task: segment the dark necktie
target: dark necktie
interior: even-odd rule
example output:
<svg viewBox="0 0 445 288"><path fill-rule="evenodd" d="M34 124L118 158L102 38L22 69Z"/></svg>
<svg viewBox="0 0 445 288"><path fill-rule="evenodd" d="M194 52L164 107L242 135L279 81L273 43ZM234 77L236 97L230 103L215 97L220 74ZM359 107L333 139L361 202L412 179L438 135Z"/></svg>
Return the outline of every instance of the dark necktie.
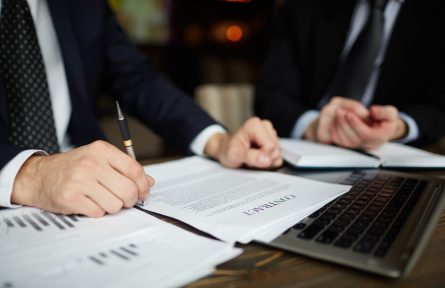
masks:
<svg viewBox="0 0 445 288"><path fill-rule="evenodd" d="M24 148L41 149L51 154L59 151L54 120L45 68L32 16L26 0L3 0L0 23L0 72L4 81L7 98L9 114L10 132L9 142Z"/></svg>
<svg viewBox="0 0 445 288"><path fill-rule="evenodd" d="M337 74L333 84L330 96L342 96L358 100L359 102L362 98L370 78L374 65L382 44L384 24L384 19L383 10L387 0L368 0L370 7L370 11L369 16L365 25L346 57Z"/></svg>

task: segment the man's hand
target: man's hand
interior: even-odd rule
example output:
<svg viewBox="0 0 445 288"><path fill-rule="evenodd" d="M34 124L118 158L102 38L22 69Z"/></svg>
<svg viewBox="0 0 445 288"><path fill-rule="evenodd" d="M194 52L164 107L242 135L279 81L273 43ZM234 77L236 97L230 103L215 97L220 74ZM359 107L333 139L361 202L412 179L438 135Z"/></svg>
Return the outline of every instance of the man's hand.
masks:
<svg viewBox="0 0 445 288"><path fill-rule="evenodd" d="M322 143L329 144L333 143L332 135L331 131L336 119L337 115L337 110L342 109L350 111L354 111L357 116L362 119L369 119L370 113L364 105L357 101L351 99L340 97L333 97L328 104L321 109L320 114L318 118L312 122L305 132L304 138L308 140Z"/></svg>
<svg viewBox="0 0 445 288"><path fill-rule="evenodd" d="M148 197L150 187L154 184L154 180L145 174L143 168L133 159L112 145L102 141L97 141L91 144L75 149L69 152L57 154L50 156L33 156L26 161L17 175L13 188L12 199L13 203L37 207L53 212L65 214L81 214L92 217L99 217L107 213L116 213L124 207L131 207L136 203L137 199L144 200Z"/></svg>
<svg viewBox="0 0 445 288"><path fill-rule="evenodd" d="M251 167L263 168L278 167L283 164L277 134L269 120L262 120L255 117L247 120L241 128L232 135L222 134L216 134L210 138L206 145L204 153L209 156L221 162L225 167L236 168L244 164Z"/></svg>
<svg viewBox="0 0 445 288"><path fill-rule="evenodd" d="M370 110L370 120L366 121L364 120L352 111L340 108L337 111L334 124L331 128L331 138L333 143L343 147L352 148L376 149L388 141L399 139L405 136L407 132L407 128L406 124L399 116L398 110L393 106L381 106L373 105Z"/></svg>

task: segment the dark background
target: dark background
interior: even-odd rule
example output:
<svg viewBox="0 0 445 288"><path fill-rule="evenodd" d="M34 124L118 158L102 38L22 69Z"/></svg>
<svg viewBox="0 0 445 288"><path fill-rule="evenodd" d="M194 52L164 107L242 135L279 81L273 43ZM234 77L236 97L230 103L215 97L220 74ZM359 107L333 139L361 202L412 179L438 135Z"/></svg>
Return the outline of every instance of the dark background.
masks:
<svg viewBox="0 0 445 288"><path fill-rule="evenodd" d="M271 30L273 18L276 10L282 2L278 0L108 0L119 21L135 45L150 58L156 67L191 97L194 97L196 88L204 84L241 84L253 85L258 77ZM130 118L130 127L134 139L136 154L141 158L152 158L176 155L182 153L167 145L158 137L135 120ZM111 142L122 149L115 120L115 105L105 94L100 104L100 116L103 127Z"/></svg>

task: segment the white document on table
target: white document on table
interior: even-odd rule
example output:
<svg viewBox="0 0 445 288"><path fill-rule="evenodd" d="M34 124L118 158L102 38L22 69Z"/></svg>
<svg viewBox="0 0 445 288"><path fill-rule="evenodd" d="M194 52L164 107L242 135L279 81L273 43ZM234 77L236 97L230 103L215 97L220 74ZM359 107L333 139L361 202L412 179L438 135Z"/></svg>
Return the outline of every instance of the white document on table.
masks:
<svg viewBox="0 0 445 288"><path fill-rule="evenodd" d="M124 210L117 214L95 219L85 217L56 215L32 208L21 208L0 211L0 258L2 262L0 266L0 287L152 287L178 287L211 273L217 265L238 255L242 251L224 243L199 236L157 219L152 216L135 209Z"/></svg>
<svg viewBox="0 0 445 288"><path fill-rule="evenodd" d="M282 232L297 222L310 211L324 203L348 191L351 186L324 183L279 173L225 168L215 162L199 157L190 157L181 160L160 164L145 167L147 173L155 178L156 184L152 189L150 198L141 208L175 218L229 243L239 242L247 243L253 240L258 235L269 236L271 232L278 237L276 229L280 224ZM284 221L289 227L282 229ZM289 224L290 219L295 222ZM268 235L265 231L271 231Z"/></svg>

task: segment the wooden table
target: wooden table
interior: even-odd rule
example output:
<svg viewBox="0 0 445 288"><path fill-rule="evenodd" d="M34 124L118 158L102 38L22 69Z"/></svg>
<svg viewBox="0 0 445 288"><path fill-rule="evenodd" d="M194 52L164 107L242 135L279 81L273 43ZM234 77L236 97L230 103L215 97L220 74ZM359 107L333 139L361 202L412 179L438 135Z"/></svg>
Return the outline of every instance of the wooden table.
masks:
<svg viewBox="0 0 445 288"><path fill-rule="evenodd" d="M216 271L211 275L186 285L191 288L204 287L332 287L336 288L345 287L363 288L370 287L401 287L405 288L432 287L445 287L445 212L441 217L427 245L412 271L405 278L397 279L390 279L338 265L295 254L253 243L237 246L245 250L239 257L218 266ZM424 174L445 175L445 171L435 171L433 172L421 172Z"/></svg>

